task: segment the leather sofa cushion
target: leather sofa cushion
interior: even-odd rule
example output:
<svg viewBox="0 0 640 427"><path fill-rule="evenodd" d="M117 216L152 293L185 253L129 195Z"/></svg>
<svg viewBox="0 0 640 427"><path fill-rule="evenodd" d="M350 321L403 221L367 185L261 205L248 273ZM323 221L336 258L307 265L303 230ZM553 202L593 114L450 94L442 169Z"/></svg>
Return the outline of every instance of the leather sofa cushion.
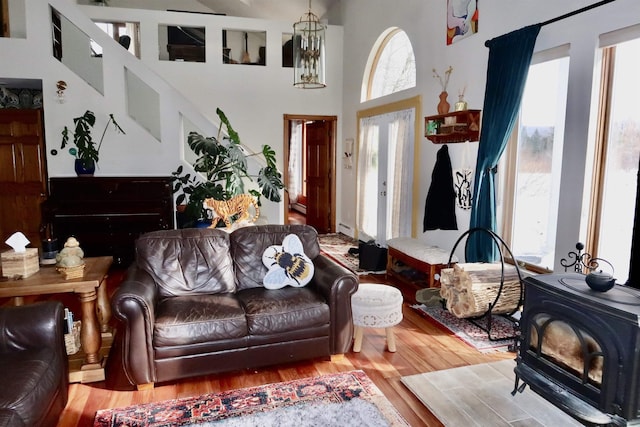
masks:
<svg viewBox="0 0 640 427"><path fill-rule="evenodd" d="M227 339L244 337L248 334L245 314L238 300L231 294L216 294L214 295L203 295L172 297L166 298L160 301L156 309L156 321L154 331L154 347L187 345Z"/></svg>
<svg viewBox="0 0 640 427"><path fill-rule="evenodd" d="M5 408L0 408L0 427L26 427L22 420L16 412Z"/></svg>
<svg viewBox="0 0 640 427"><path fill-rule="evenodd" d="M300 239L303 245L304 253L312 260L318 256L320 251L316 229L305 225L291 224L289 225L273 225L253 226L240 228L231 233L231 250L233 261L235 265L236 284L237 290L241 290L250 288L263 287L263 280L268 268L262 263L262 255L269 246L276 245L281 245L285 237L289 234L296 234Z"/></svg>
<svg viewBox="0 0 640 427"><path fill-rule="evenodd" d="M254 288L240 291L236 294L246 313L248 330L250 335L268 335L324 325L330 323L330 313L328 304L316 291L306 288L284 288L276 290L270 290L263 288Z"/></svg>
<svg viewBox="0 0 640 427"><path fill-rule="evenodd" d="M137 262L138 266L152 276L160 291L160 295L165 296L224 293L235 292L233 265L230 255L229 244L229 234L221 230L211 229L180 229L178 230L162 230L145 234L136 240Z"/></svg>
<svg viewBox="0 0 640 427"><path fill-rule="evenodd" d="M46 348L37 351L33 350L17 351L7 354L0 354L0 376L3 384L0 388L0 407L12 410L14 414L11 418L15 419L15 415L19 416L25 425L34 425L42 421L48 409L48 402L58 393L59 381L61 373L52 351ZM19 422L7 425L20 425Z"/></svg>

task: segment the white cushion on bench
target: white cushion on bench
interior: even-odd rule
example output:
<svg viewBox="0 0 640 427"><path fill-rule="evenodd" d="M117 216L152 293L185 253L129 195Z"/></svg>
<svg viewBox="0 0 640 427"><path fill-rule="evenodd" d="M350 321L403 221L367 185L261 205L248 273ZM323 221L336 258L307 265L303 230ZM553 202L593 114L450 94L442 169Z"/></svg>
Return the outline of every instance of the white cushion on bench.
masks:
<svg viewBox="0 0 640 427"><path fill-rule="evenodd" d="M429 246L417 239L406 237L398 237L387 241L388 246L413 258L432 265L439 264L447 264L449 261L450 252L434 246ZM454 255L452 258L452 262L458 262L458 258Z"/></svg>

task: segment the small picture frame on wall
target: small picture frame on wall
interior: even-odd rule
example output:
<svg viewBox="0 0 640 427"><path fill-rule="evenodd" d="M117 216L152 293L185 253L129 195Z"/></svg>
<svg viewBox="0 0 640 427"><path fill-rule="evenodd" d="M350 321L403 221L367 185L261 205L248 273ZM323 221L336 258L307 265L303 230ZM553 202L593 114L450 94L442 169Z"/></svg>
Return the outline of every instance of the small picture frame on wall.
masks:
<svg viewBox="0 0 640 427"><path fill-rule="evenodd" d="M447 45L449 45L474 34L478 32L478 0L447 0L447 32L446 37Z"/></svg>

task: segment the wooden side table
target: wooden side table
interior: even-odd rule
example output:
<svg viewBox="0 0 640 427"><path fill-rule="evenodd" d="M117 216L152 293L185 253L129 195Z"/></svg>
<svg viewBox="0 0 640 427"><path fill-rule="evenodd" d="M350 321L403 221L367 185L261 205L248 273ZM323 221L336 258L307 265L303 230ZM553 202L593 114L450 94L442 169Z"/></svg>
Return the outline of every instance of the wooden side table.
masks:
<svg viewBox="0 0 640 427"><path fill-rule="evenodd" d="M70 371L70 382L86 382L101 381L105 379L105 374L100 351L102 343L102 334L109 334L109 323L111 316L111 311L106 289L106 278L113 261L111 256L85 258L85 268L83 278L65 280L63 275L57 272L54 265L41 267L39 271L26 279L12 280L0 282L0 297L12 297L15 305L21 305L25 302L23 296L63 293L73 293L77 294L81 303L81 317L82 323L80 341L85 356L79 374Z"/></svg>

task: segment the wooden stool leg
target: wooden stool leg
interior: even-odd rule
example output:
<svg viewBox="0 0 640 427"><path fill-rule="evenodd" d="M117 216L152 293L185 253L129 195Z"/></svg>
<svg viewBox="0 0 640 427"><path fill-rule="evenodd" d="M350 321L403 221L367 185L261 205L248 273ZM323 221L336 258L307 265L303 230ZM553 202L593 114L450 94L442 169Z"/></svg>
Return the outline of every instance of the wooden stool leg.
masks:
<svg viewBox="0 0 640 427"><path fill-rule="evenodd" d="M387 327L386 330L387 343L388 351L391 352L396 352L396 344L394 332L392 327Z"/></svg>
<svg viewBox="0 0 640 427"><path fill-rule="evenodd" d="M359 326L354 326L354 340L353 351L356 352L360 352L361 350L362 341L363 337L363 328Z"/></svg>

